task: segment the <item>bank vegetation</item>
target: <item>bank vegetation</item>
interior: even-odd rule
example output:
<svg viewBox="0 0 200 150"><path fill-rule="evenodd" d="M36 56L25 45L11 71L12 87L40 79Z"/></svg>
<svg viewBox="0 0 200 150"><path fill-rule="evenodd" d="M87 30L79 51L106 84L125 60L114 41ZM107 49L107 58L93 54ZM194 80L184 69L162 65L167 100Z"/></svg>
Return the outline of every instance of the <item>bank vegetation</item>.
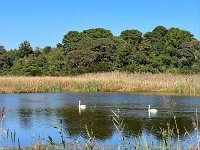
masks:
<svg viewBox="0 0 200 150"><path fill-rule="evenodd" d="M14 76L0 76L0 93L32 93L55 92L141 92L161 94L171 94L188 95L193 96L200 95L200 76L195 74L191 75L162 74L142 73L136 73L114 72L108 73L94 73L84 74L76 76L54 77L26 77L18 76L20 77Z"/></svg>

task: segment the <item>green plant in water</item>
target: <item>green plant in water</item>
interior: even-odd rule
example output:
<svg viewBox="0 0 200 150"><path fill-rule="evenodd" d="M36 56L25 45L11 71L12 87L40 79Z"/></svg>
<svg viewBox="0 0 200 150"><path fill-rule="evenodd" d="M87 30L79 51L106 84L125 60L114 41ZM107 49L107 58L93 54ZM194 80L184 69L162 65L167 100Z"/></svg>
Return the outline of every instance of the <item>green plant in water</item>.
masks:
<svg viewBox="0 0 200 150"><path fill-rule="evenodd" d="M88 139L86 143L86 147L84 147L88 150L93 150L95 146L95 136L92 129L89 131L87 125L85 125L86 132L88 137Z"/></svg>
<svg viewBox="0 0 200 150"><path fill-rule="evenodd" d="M65 142L66 137L64 135L65 128L64 130L63 126L63 122L61 118L59 119L60 123L60 126L57 126L53 125L54 128L57 129L58 132L61 138L61 143L64 149L66 148L66 140ZM52 138L49 136L48 139L49 137L49 141L51 145L55 145L55 143L54 143Z"/></svg>
<svg viewBox="0 0 200 150"><path fill-rule="evenodd" d="M121 115L120 109L119 109L116 111L111 110L113 114L112 119L114 125L120 135L120 143L119 148L123 150L125 150L129 148L127 147L131 147L129 141L128 143L128 139L122 135L124 131L125 125L123 117Z"/></svg>

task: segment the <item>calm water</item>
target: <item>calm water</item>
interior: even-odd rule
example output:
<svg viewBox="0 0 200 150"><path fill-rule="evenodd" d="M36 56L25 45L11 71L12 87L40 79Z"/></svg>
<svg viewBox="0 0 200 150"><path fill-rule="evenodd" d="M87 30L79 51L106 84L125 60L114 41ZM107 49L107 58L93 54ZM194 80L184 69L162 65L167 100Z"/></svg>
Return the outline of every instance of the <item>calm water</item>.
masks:
<svg viewBox="0 0 200 150"><path fill-rule="evenodd" d="M5 106L6 114L2 126L3 129L9 129L16 132L22 146L27 146L31 144L40 137L47 140L48 135L52 137L54 141L61 141L60 135L58 134L57 130L52 127L53 125L60 126L66 129L65 133L67 137L67 141L77 140L84 141L87 139L85 125L87 125L88 129L92 129L98 142L102 142L116 145L119 141L118 133L115 128L112 121L112 114L111 110L116 111L120 108L121 115L124 119L126 126L123 133L126 137L130 136L137 137L144 135L148 137L148 133L151 132L154 138L159 140L161 137L160 132L160 127L166 127L166 124L170 122L171 126L174 126L174 115L176 116L176 120L180 131L180 137L187 142L188 138L184 136L185 128L190 134L190 136L194 137L194 128L192 124L193 120L195 117L195 109L200 110L200 98L196 97L161 96L148 96L144 94L143 95L118 93L60 93L54 94L45 93L41 94L0 94L0 110ZM149 104L154 108L158 109L158 114L149 116L147 109ZM78 102L80 99L83 104L87 105L87 109L79 113L78 106ZM59 118L62 118L63 122L61 126Z"/></svg>

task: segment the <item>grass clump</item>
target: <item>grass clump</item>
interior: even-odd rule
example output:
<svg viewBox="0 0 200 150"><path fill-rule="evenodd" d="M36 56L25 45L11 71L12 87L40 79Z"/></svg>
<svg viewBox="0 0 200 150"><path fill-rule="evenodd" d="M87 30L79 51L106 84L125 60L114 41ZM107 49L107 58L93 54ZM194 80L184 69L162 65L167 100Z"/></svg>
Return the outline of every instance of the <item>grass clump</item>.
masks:
<svg viewBox="0 0 200 150"><path fill-rule="evenodd" d="M58 85L54 84L56 85L51 85L49 88L49 92L52 93L56 93L61 92L61 88L60 85L56 84Z"/></svg>

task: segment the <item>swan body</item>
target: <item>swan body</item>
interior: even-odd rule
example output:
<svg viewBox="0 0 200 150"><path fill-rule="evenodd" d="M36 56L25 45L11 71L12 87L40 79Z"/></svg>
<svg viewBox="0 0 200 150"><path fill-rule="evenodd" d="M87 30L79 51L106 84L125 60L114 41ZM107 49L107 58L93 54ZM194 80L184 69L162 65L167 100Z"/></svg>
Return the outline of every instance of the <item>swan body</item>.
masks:
<svg viewBox="0 0 200 150"><path fill-rule="evenodd" d="M156 109L151 109L149 104L148 111L149 113L153 113L153 114L157 113L158 110Z"/></svg>
<svg viewBox="0 0 200 150"><path fill-rule="evenodd" d="M86 109L86 105L81 105L81 101L79 99L79 109Z"/></svg>

